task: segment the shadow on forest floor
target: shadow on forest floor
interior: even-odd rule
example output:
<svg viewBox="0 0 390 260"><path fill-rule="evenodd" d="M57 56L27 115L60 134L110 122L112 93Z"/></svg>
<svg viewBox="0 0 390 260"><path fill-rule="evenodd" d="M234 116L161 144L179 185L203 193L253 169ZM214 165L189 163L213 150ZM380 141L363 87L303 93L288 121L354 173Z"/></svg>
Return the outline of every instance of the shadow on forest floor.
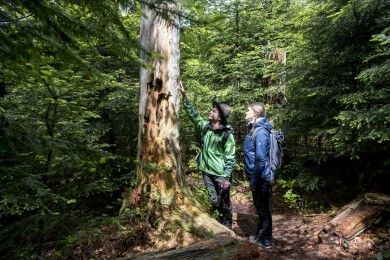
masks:
<svg viewBox="0 0 390 260"><path fill-rule="evenodd" d="M268 252L271 258L280 259L315 259L364 258L374 258L382 252L388 252L390 247L390 224L388 220L381 224L370 228L351 241L345 241L332 234L320 234L325 224L332 219L326 214L310 214L306 215L297 213L287 208L283 205L274 205L274 210L272 211L273 225L273 247L270 249L260 249ZM233 231L238 235L247 238L256 230L257 220L257 216L251 200L242 192L237 191L232 198L234 216L233 217ZM282 203L280 200L275 203Z"/></svg>
<svg viewBox="0 0 390 260"><path fill-rule="evenodd" d="M248 191L241 187L237 187L232 194L233 218L233 231L243 239L238 251L229 257L223 259L265 259L338 259L342 258L365 259L387 259L390 247L390 224L388 215L378 225L374 225L351 241L345 241L332 234L322 232L325 225L333 218L327 214L301 214L288 208L280 195L275 192L272 198L273 238L273 245L271 249L261 249L248 241L248 237L256 230L257 216ZM69 259L109 259L128 256L136 258L143 254L147 254L152 257L166 251L186 249L190 251L206 241L189 233L184 238L180 232L175 235L165 236L148 232L148 228L132 223L129 227L132 233L124 233L118 229L118 225L107 225L100 228L101 234L93 239L89 238L87 242L80 243L68 251ZM47 250L45 255L46 259L65 259L63 251Z"/></svg>

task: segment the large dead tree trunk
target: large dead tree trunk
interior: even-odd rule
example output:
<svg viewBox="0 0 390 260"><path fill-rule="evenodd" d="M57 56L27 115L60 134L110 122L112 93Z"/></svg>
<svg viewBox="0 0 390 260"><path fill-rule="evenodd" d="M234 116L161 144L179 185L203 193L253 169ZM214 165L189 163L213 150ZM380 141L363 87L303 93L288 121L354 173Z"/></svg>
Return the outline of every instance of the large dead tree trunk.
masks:
<svg viewBox="0 0 390 260"><path fill-rule="evenodd" d="M143 14L141 24L141 42L142 48L141 57L143 64L140 73L139 129L138 142L138 159L139 165L137 170L139 184L134 197L139 198L152 214L161 220L160 223L174 222L193 226L207 234L231 233L230 231L221 225L198 207L197 203L191 200L185 187L181 167L181 161L179 141L178 120L180 97L177 89L179 78L179 21L177 13L177 5L172 1L160 1L150 5L145 1L142 8Z"/></svg>
<svg viewBox="0 0 390 260"><path fill-rule="evenodd" d="M179 136L177 122L180 96L177 90L179 74L179 38L178 17L172 13L178 8L172 3L165 3L155 8L164 8L170 19L164 19L161 15L157 15L155 10L150 9L147 5L143 5L143 14L141 24L141 43L142 47L141 58L145 66L141 68L140 75L139 127L138 144L138 160L140 164L138 170L138 175L143 192L147 191L151 198L158 200L165 205L171 205L182 184L180 168L180 157Z"/></svg>

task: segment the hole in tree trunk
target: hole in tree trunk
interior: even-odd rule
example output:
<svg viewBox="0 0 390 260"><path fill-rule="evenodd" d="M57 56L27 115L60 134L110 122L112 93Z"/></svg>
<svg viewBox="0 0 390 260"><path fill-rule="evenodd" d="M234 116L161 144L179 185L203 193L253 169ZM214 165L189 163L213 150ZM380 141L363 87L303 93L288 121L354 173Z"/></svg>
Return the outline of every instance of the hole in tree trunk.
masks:
<svg viewBox="0 0 390 260"><path fill-rule="evenodd" d="M156 78L155 81L155 88L157 91L161 91L163 85L163 81L159 78Z"/></svg>

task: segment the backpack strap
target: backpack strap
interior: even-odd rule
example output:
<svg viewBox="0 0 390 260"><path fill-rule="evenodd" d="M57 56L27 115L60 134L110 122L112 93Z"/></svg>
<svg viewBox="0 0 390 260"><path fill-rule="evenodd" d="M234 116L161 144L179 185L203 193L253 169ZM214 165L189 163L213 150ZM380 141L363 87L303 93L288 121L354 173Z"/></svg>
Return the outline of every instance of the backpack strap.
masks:
<svg viewBox="0 0 390 260"><path fill-rule="evenodd" d="M232 130L228 128L225 128L223 132L223 137L222 135L221 143L222 147L224 147L229 137L229 136L232 132ZM211 124L207 124L202 131L201 142L201 146L203 146L204 142L204 138L207 132L207 131L211 130L210 125Z"/></svg>
<svg viewBox="0 0 390 260"><path fill-rule="evenodd" d="M227 128L226 127L223 133L223 136L221 141L222 147L224 147L229 137L229 136L232 132L232 130Z"/></svg>
<svg viewBox="0 0 390 260"><path fill-rule="evenodd" d="M201 147L203 147L204 142L204 138L207 132L210 128L210 124L207 124L203 129L201 135Z"/></svg>
<svg viewBox="0 0 390 260"><path fill-rule="evenodd" d="M261 127L258 127L253 129L251 134L250 137L253 143L254 141L255 143L255 139L257 134Z"/></svg>

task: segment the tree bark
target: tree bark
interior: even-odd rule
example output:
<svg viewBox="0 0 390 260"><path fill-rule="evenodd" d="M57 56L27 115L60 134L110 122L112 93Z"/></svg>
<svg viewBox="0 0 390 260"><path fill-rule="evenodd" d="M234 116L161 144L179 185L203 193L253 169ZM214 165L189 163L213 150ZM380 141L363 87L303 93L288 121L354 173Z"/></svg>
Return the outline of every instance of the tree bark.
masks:
<svg viewBox="0 0 390 260"><path fill-rule="evenodd" d="M177 6L173 3L163 3L156 7L165 10L169 15L169 19L165 19L150 8L147 4L143 4L143 14L141 22L141 58L144 65L141 69L140 74L139 130L138 141L138 153L137 157L140 164L138 168L138 176L141 190L148 193L152 199L160 201L164 205L171 205L183 182L180 167L180 155L179 136L177 123L180 97L177 89L179 76L179 36L178 17L173 12L177 11Z"/></svg>
<svg viewBox="0 0 390 260"><path fill-rule="evenodd" d="M122 258L121 260L140 259L146 260L149 259L176 259L181 260L186 259L190 260L195 259L199 260L204 259L204 260L211 259L271 259L268 253L259 251L256 246L247 241L239 240L226 236L204 241L185 248L174 249L159 253L150 253Z"/></svg>
<svg viewBox="0 0 390 260"><path fill-rule="evenodd" d="M179 140L178 121L180 98L178 89L179 77L179 29L178 6L173 1L164 1L151 5L143 1L141 28L141 57L143 64L140 73L139 129L138 138L138 151L137 158L139 164L137 170L138 188L134 189L130 197L125 199L121 211L125 208L141 206L147 208L149 215L160 220L157 229L162 231L166 223L173 223L184 226L189 224L202 234L212 235L225 233L234 234L230 230L221 225L207 214L191 197L193 197L184 184L184 179L181 169L181 160Z"/></svg>
<svg viewBox="0 0 390 260"><path fill-rule="evenodd" d="M334 231L335 234L346 239L350 240L371 226L371 225L379 220L383 209L377 206L369 205L373 201L367 200L367 197L374 198L376 199L376 204L379 199L383 205L386 200L388 196L381 194L368 193L363 197L359 197L354 200L342 208L338 213L328 224L324 229L328 232Z"/></svg>
<svg viewBox="0 0 390 260"><path fill-rule="evenodd" d="M367 203L370 204L389 207L390 205L390 195L383 194L377 193L366 193L364 196Z"/></svg>
<svg viewBox="0 0 390 260"><path fill-rule="evenodd" d="M373 206L369 206L363 203L359 208L349 214L347 218L341 223L336 226L335 230L335 234L346 239L351 240L369 227L374 223L380 219L381 210Z"/></svg>

